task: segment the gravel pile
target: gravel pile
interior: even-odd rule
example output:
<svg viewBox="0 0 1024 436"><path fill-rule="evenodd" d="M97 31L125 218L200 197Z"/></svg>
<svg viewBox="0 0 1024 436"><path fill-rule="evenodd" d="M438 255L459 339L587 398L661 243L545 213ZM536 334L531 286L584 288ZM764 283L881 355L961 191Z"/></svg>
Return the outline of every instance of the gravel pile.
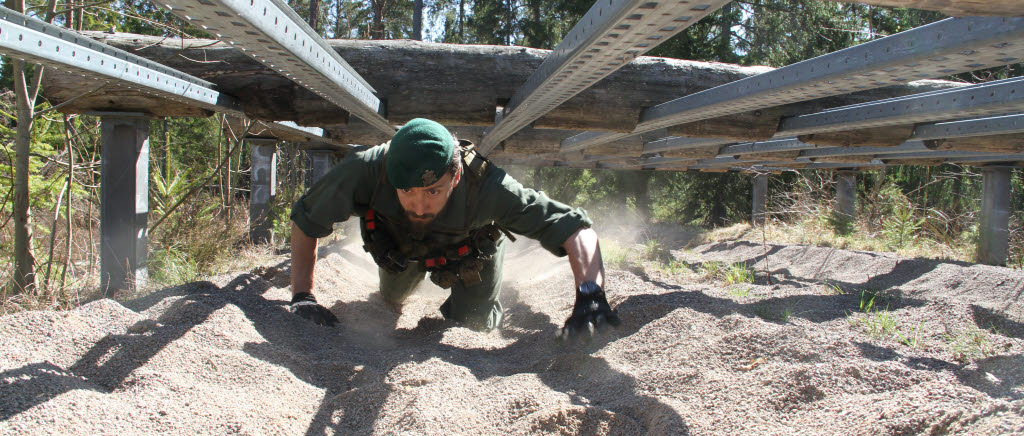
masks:
<svg viewBox="0 0 1024 436"><path fill-rule="evenodd" d="M696 270L703 261L744 262L772 272L772 282L729 285L697 281L697 273L650 268L610 272L609 293L625 324L589 343L561 344L553 334L571 309L569 264L521 242L507 258L504 329L484 335L443 321L438 311L446 293L426 283L398 314L380 300L371 263L356 245L323 250L317 268L318 299L342 319L336 328L317 327L288 313L287 259L254 270L169 289L122 305L110 300L95 301L69 312L23 312L0 318L0 434L366 434L371 433L460 434L1024 434L1024 273L1002 268L895 258L891 255L798 246L763 246L746 242L707 244L675 255ZM862 311L865 292L876 296L871 312Z"/></svg>

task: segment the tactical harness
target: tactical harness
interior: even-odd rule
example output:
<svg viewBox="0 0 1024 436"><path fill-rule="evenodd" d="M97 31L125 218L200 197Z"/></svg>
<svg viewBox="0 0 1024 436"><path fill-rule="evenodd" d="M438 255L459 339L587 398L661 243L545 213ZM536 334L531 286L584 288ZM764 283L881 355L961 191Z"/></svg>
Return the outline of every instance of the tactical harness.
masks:
<svg viewBox="0 0 1024 436"><path fill-rule="evenodd" d="M467 286L482 282L481 272L485 264L496 253L499 240L504 233L513 243L516 239L508 230L494 223L474 229L463 229L457 232L445 234L431 232L432 241L419 241L408 238L403 242L397 241L394 234L403 230L399 224L390 222L374 210L376 190L368 208L360 217L360 225L364 248L381 268L393 273L405 271L409 266L410 261L418 262L420 269L429 272L431 281L442 288L450 288L460 280ZM474 150L473 144L468 141L461 141L465 179L469 186L466 222L469 226L469 214L473 210L482 182L484 172L489 161ZM386 179L382 164L381 182ZM377 186L391 186L379 182Z"/></svg>

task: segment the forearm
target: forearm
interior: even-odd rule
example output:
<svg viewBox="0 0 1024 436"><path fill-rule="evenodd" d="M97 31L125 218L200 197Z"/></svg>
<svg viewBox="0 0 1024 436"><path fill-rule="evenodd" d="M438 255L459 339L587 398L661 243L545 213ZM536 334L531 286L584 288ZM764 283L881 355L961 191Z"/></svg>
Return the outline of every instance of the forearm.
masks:
<svg viewBox="0 0 1024 436"><path fill-rule="evenodd" d="M293 223L291 235L291 289L293 294L308 292L312 293L314 272L317 250L317 239L308 236Z"/></svg>
<svg viewBox="0 0 1024 436"><path fill-rule="evenodd" d="M577 288L584 281L593 281L599 286L604 287L604 273L597 233L592 228L581 228L564 242L562 247L566 250Z"/></svg>

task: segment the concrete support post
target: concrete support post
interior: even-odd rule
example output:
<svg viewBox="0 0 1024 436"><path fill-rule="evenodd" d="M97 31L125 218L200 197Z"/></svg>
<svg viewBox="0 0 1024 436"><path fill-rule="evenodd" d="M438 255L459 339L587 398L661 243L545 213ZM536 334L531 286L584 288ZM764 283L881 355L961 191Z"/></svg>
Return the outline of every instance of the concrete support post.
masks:
<svg viewBox="0 0 1024 436"><path fill-rule="evenodd" d="M763 226L766 222L766 207L768 195L768 181L769 175L764 173L754 174L753 180L752 211L752 223L756 226Z"/></svg>
<svg viewBox="0 0 1024 436"><path fill-rule="evenodd" d="M274 243L270 225L270 209L276 194L276 174L277 166L276 149L277 139L246 139L251 148L250 225L250 240L256 244Z"/></svg>
<svg viewBox="0 0 1024 436"><path fill-rule="evenodd" d="M149 119L142 114L126 113L101 114L101 144L101 287L108 297L116 291L137 289L147 281L148 203Z"/></svg>
<svg viewBox="0 0 1024 436"><path fill-rule="evenodd" d="M310 185L314 184L327 174L333 166L332 163L332 159L334 152L330 150L307 150L306 152L310 160L310 167L309 176L311 181Z"/></svg>
<svg viewBox="0 0 1024 436"><path fill-rule="evenodd" d="M839 226L840 232L844 233L852 230L852 224L856 217L856 210L857 186L856 177L858 173L855 171L839 171L836 196L837 196L838 209L835 215L835 219Z"/></svg>
<svg viewBox="0 0 1024 436"><path fill-rule="evenodd" d="M1011 168L1007 167L991 167L982 169L983 179L983 198L980 212L979 229L979 240L977 250L977 259L979 263L1004 266L1008 259L1009 235L1010 184Z"/></svg>

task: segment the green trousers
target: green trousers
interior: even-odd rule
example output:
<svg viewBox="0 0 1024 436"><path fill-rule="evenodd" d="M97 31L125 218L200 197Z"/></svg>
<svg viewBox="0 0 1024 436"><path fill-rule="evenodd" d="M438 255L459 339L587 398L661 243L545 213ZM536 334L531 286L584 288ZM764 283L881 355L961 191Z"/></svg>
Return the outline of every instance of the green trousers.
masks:
<svg viewBox="0 0 1024 436"><path fill-rule="evenodd" d="M499 300L502 282L502 267L506 239L503 235L497 242L497 250L490 260L484 262L484 267L480 273L482 281L467 287L460 279L451 289L451 294L439 309L445 318L459 322L474 330L489 331L499 326L503 315L503 308ZM386 301L397 304L402 304L424 278L427 273L420 271L417 264L410 264L409 268L399 273L391 273L379 267L380 286L381 294Z"/></svg>

